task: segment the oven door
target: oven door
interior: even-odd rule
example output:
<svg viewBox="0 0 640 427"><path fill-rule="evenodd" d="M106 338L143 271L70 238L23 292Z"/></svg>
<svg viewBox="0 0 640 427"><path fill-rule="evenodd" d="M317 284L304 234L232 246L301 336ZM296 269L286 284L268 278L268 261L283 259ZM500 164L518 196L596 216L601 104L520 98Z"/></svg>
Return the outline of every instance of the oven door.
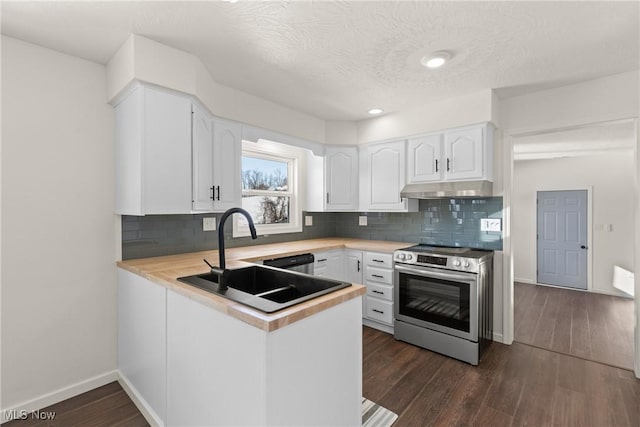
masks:
<svg viewBox="0 0 640 427"><path fill-rule="evenodd" d="M394 313L397 320L438 331L472 341L478 342L477 319L477 274L444 270L426 267L411 267L400 264L396 264L394 268Z"/></svg>

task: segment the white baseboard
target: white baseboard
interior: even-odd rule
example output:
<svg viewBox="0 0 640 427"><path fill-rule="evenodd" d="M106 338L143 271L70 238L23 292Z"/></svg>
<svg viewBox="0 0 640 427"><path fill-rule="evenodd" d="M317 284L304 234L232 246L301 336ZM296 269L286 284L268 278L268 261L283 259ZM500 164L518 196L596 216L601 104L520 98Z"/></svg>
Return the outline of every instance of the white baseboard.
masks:
<svg viewBox="0 0 640 427"><path fill-rule="evenodd" d="M394 331L393 327L383 324L364 318L363 319L363 325L366 326L376 329L389 334L393 335Z"/></svg>
<svg viewBox="0 0 640 427"><path fill-rule="evenodd" d="M495 342L504 343L503 339L503 335L502 333L498 333L494 332L493 335L493 341Z"/></svg>
<svg viewBox="0 0 640 427"><path fill-rule="evenodd" d="M164 427L164 423L162 420L141 395L137 390L123 374L118 371L117 376L118 381L124 390L147 421L152 427Z"/></svg>
<svg viewBox="0 0 640 427"><path fill-rule="evenodd" d="M618 291L614 289L608 290L604 290L595 288L589 289L583 289L573 288L566 286L555 285L538 283L536 281L532 281L528 279L514 278L514 282L518 282L526 284L556 288L561 289L567 289L585 292L594 293L625 298L632 299L634 298L630 296Z"/></svg>
<svg viewBox="0 0 640 427"><path fill-rule="evenodd" d="M3 423L10 420L5 419L5 415L22 411L33 412L94 389L112 382L118 380L118 372L114 370L59 389L46 394L10 407L0 409L2 416L1 422Z"/></svg>

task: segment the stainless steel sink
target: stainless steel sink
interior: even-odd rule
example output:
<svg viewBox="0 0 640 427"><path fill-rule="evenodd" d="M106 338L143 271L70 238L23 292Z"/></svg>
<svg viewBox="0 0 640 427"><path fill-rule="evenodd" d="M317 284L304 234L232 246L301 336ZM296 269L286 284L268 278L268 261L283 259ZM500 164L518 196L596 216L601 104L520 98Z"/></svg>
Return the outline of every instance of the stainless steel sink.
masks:
<svg viewBox="0 0 640 427"><path fill-rule="evenodd" d="M209 273L178 278L177 280L268 313L274 312L352 285L348 283L312 276L306 274L264 266L256 265L234 270L226 270L224 276L226 289L219 284L220 275L213 273Z"/></svg>

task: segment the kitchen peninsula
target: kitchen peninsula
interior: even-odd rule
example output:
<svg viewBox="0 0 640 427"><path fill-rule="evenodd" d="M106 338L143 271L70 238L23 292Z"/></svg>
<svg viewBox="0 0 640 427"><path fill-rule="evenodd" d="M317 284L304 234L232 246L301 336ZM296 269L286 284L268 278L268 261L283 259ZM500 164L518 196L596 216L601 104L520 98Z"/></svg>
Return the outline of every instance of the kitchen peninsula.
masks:
<svg viewBox="0 0 640 427"><path fill-rule="evenodd" d="M267 314L177 281L176 277L207 272L203 257L215 263L218 257L217 250L118 262L119 298L119 367L125 387L148 419L159 425L358 425L361 421L362 376L362 296L365 291L364 285L356 284L271 314ZM227 249L228 268L237 268L266 258L342 248L391 252L408 244L400 242L383 242L348 239L316 239L303 241Z"/></svg>

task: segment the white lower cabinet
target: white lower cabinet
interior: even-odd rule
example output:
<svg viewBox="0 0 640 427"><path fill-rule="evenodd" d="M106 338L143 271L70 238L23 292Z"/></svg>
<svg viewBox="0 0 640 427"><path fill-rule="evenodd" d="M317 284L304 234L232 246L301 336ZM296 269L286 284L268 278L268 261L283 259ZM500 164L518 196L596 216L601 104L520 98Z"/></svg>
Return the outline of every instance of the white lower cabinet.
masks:
<svg viewBox="0 0 640 427"><path fill-rule="evenodd" d="M169 290L167 300L167 426L257 425L263 425L266 408L263 398L266 388L264 332Z"/></svg>
<svg viewBox="0 0 640 427"><path fill-rule="evenodd" d="M134 392L136 398L147 410L156 423L161 425L166 422L166 306L167 290L139 276L118 268L118 368L125 385Z"/></svg>
<svg viewBox="0 0 640 427"><path fill-rule="evenodd" d="M247 324L169 290L167 301L167 426L296 425L359 425L361 418L362 375L360 309L356 298L272 332L267 332Z"/></svg>
<svg viewBox="0 0 640 427"><path fill-rule="evenodd" d="M369 319L390 325L393 323L393 302L378 299L378 298L367 296L367 308L366 317Z"/></svg>
<svg viewBox="0 0 640 427"><path fill-rule="evenodd" d="M343 280L344 274L344 268L342 255L344 250L340 249L323 252L314 253L315 262L314 260L314 275L336 280Z"/></svg>
<svg viewBox="0 0 640 427"><path fill-rule="evenodd" d="M352 299L271 332L265 331L127 271L118 268L119 291L118 336L118 367L128 393L143 409L145 416L152 425L167 426L240 426L250 425L271 426L360 425L362 390L362 314L359 298Z"/></svg>
<svg viewBox="0 0 640 427"><path fill-rule="evenodd" d="M394 310L393 302L394 298L393 275L393 263L391 254L372 252L365 252L363 257L365 265L364 268L365 284L367 288L366 298L363 324L393 334Z"/></svg>
<svg viewBox="0 0 640 427"><path fill-rule="evenodd" d="M344 269L344 281L350 283L363 284L363 274L362 251L352 250L346 249L343 251Z"/></svg>
<svg viewBox="0 0 640 427"><path fill-rule="evenodd" d="M314 272L316 276L326 277L351 283L365 284L367 289L362 301L363 324L393 334L394 310L393 262L391 254L376 252L365 252L348 249L338 249L315 254Z"/></svg>

